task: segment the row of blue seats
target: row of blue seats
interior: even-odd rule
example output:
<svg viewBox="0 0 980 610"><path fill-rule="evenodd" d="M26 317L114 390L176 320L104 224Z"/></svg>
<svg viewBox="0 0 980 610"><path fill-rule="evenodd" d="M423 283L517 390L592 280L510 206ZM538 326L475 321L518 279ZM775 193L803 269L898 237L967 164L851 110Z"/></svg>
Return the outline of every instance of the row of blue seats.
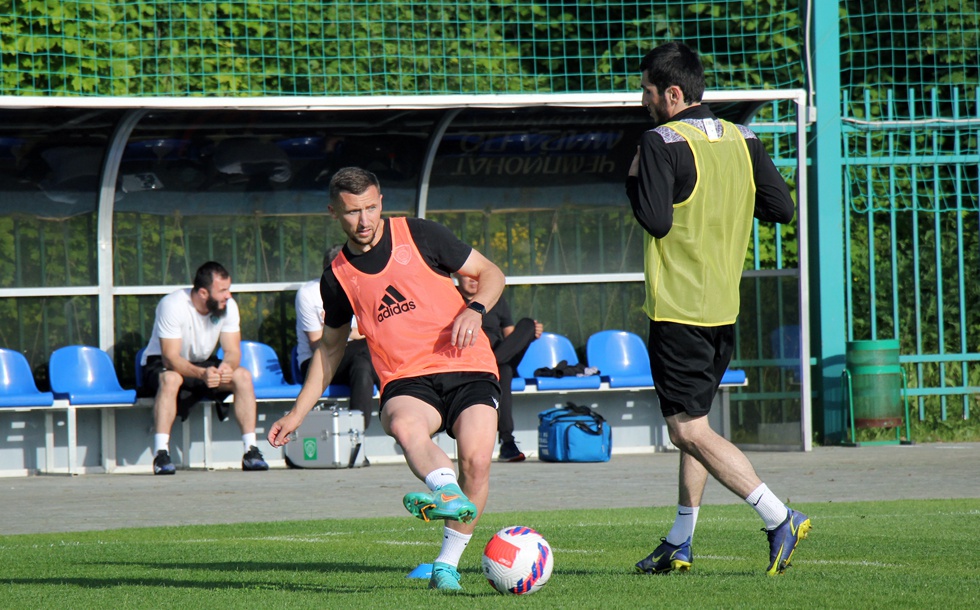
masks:
<svg viewBox="0 0 980 610"><path fill-rule="evenodd" d="M539 390L550 391L600 389L605 384L610 388L653 388L653 383L649 355L645 342L636 334L620 330L603 330L589 336L586 346L586 367L597 369L599 373L592 375L553 377L537 377L534 372L541 368L556 368L563 360L569 365L578 365L578 357L570 340L566 337L553 333L544 333L530 345L518 367L512 387L514 391L522 391L532 384ZM739 386L747 384L745 371L728 369L720 382L724 386Z"/></svg>
<svg viewBox="0 0 980 610"><path fill-rule="evenodd" d="M0 347L0 408L32 408L53 406L56 400L66 400L72 406L110 406L135 404L137 397L136 389L124 389L120 384L113 362L107 353L97 347L87 346L65 346L54 351L49 360L49 376L52 392L39 392L27 359L19 352ZM302 386L289 383L284 379L277 354L270 346L258 342L242 341L242 363L252 374L257 399L265 401L294 399ZM332 385L323 393L325 398L344 398L350 395L349 387L342 385ZM137 388L141 385L141 349L136 358L136 374Z"/></svg>
<svg viewBox="0 0 980 610"><path fill-rule="evenodd" d="M586 345L587 366L598 369L599 373L592 375L553 377L536 376L534 372L541 368L554 369L563 361L570 365L578 365L578 357L570 339L554 333L544 333L530 345L518 368L512 384L513 391L537 390L541 391L598 390L605 384L610 388L652 388L653 382L646 345L637 334L616 330L604 330L590 336ZM48 362L52 392L39 392L26 358L17 351L0 348L0 407L40 407L53 405L55 399L67 400L72 405L123 405L136 403L136 389L122 389L110 356L99 348L88 346L66 346L55 351ZM271 346L256 341L242 341L242 365L251 371L257 400L291 400L298 395L301 385L286 380L278 355ZM745 385L746 379L744 371L727 370L721 385ZM324 398L346 398L351 394L348 386L331 384L323 394ZM290 358L293 378L299 377L293 351ZM142 354L137 353L137 387L141 383L139 362Z"/></svg>
<svg viewBox="0 0 980 610"><path fill-rule="evenodd" d="M512 391L519 392L530 389L543 391L598 390L605 384L609 388L653 388L653 381L646 343L636 334L619 330L603 330L590 336L586 345L587 367L598 369L599 373L592 375L553 377L536 376L535 372L540 368L553 369L563 361L572 366L579 364L574 346L567 337L554 333L544 333L531 343L517 368L517 373L512 382ZM269 379L255 382L257 394L260 386L271 392L278 391L285 397L295 397L300 386L293 386L283 376L278 358L272 347L255 344L263 351L249 360L264 364ZM720 383L725 386L741 386L746 384L746 374L743 370L728 369ZM293 348L290 359L293 378L298 380L299 370L296 361L296 349ZM332 394L336 397L349 396L349 387L338 386L340 394ZM254 377L256 371L250 365Z"/></svg>
<svg viewBox="0 0 980 610"><path fill-rule="evenodd" d="M578 356L568 337L553 333L542 333L541 337L532 342L519 365L511 389L518 392L531 388L542 391L555 391L601 389L605 383L610 388L653 388L653 383L647 346L637 334L618 330L604 330L596 333L587 340L587 366L600 370L598 374L592 375L553 377L536 376L535 372L540 368L554 369L563 361L573 366L578 364ZM243 341L243 364L252 371L257 394L278 398L295 398L301 386L289 382L284 376L278 356L272 348L260 343ZM722 385L735 386L746 385L745 371L729 369L722 378ZM323 396L336 398L349 396L349 388L345 386L330 386ZM290 359L293 379L298 379L299 373L294 347Z"/></svg>
<svg viewBox="0 0 980 610"><path fill-rule="evenodd" d="M97 348L85 346L67 346L54 351L49 360L49 375L52 392L42 392L38 390L28 360L18 351L0 348L0 407L24 408L53 406L56 399L65 400L74 405L100 405L133 404L136 399L136 390L123 390L119 383L114 366L108 354Z"/></svg>

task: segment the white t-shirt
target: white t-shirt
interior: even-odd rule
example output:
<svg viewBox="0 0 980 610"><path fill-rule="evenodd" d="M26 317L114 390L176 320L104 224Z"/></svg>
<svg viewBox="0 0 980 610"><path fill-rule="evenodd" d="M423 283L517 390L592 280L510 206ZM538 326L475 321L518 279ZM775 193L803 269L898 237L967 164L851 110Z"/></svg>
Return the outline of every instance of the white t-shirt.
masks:
<svg viewBox="0 0 980 610"><path fill-rule="evenodd" d="M297 347L297 361L300 365L311 357L312 353L307 332L322 331L324 323L324 312L320 290L320 279L305 282L297 291L295 299Z"/></svg>
<svg viewBox="0 0 980 610"><path fill-rule="evenodd" d="M160 339L182 339L180 356L191 362L200 362L209 358L219 343L221 333L240 333L240 315L238 305L232 297L227 302L225 315L214 319L208 314L200 314L195 308L191 300L191 288L178 290L162 298L157 307L152 334L141 364L145 365L147 357L161 355Z"/></svg>
<svg viewBox="0 0 980 610"><path fill-rule="evenodd" d="M307 332L323 331L324 323L324 311L320 289L320 280L313 280L303 284L297 291L295 299L297 347L297 362L300 366L307 360L313 356ZM351 329L353 333L357 328L357 320L354 316L351 321Z"/></svg>

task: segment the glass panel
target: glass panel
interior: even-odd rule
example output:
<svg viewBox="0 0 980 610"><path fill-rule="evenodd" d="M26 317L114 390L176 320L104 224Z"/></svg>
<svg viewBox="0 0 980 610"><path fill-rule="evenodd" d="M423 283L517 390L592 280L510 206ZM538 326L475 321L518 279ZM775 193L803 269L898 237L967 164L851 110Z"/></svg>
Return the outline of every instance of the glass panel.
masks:
<svg viewBox="0 0 980 610"><path fill-rule="evenodd" d="M47 363L50 355L54 350L67 345L89 345L98 346L98 334L97 299L93 296L72 296L74 297L10 298L0 299L0 346L21 352L26 356L35 374L40 389L47 389Z"/></svg>
<svg viewBox="0 0 980 610"><path fill-rule="evenodd" d="M217 260L230 269L236 282L274 282L307 280L320 274L323 251L344 237L327 211L326 187L333 171L352 164L375 171L381 182L386 214L415 214L417 187L425 150L439 112L262 112L258 111L162 112L150 114L138 124L125 148L120 168L121 191L114 220L116 285L129 286L189 283L195 268L206 260Z"/></svg>
<svg viewBox="0 0 980 610"><path fill-rule="evenodd" d="M516 111L469 110L458 115L441 141L431 179L427 216L450 226L457 234L493 259L509 275L519 275L636 272L642 270L642 233L632 216L623 186L640 134L651 127L650 119L641 108L607 110L587 109L529 108Z"/></svg>
<svg viewBox="0 0 980 610"><path fill-rule="evenodd" d="M643 230L634 219L627 202L626 207L617 209L606 208L567 210L468 212L429 211L428 217L447 226L461 239L476 248L501 267L505 274L511 276L586 274L641 272Z"/></svg>
<svg viewBox="0 0 980 610"><path fill-rule="evenodd" d="M648 320L641 310L643 295L643 284L635 283L622 283L559 285L516 285L507 287L505 292L514 320L530 317L543 323L545 331L560 334L569 338L584 360L585 346L589 336L601 330L618 329L636 333L646 340L648 329Z"/></svg>
<svg viewBox="0 0 980 610"><path fill-rule="evenodd" d="M97 285L96 244L96 219L98 186L107 142L121 113L106 111L83 112L57 109L30 110L0 109L0 216L0 288L86 286Z"/></svg>
<svg viewBox="0 0 980 610"><path fill-rule="evenodd" d="M746 387L733 390L731 395L732 407L731 423L733 441L745 444L784 445L798 446L802 443L800 421L801 414L800 393L801 372L798 277L786 275L744 277L741 283L741 310L736 327L736 350L731 367L746 370L748 382Z"/></svg>

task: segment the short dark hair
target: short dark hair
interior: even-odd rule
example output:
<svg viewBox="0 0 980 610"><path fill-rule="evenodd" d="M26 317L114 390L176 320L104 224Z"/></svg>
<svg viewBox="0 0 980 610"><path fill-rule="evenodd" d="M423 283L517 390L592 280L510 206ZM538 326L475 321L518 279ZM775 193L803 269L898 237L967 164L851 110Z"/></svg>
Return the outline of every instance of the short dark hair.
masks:
<svg viewBox="0 0 980 610"><path fill-rule="evenodd" d="M380 183L375 174L367 170L356 167L346 167L337 171L332 177L329 184L329 195L331 203L339 202L341 193L346 192L359 195L365 192L369 187L373 185L380 191Z"/></svg>
<svg viewBox="0 0 980 610"><path fill-rule="evenodd" d="M640 72L647 72L647 78L658 90L661 95L671 86L678 86L682 91L685 104L701 103L705 87L704 68L697 53L682 43L676 42L669 42L655 48L644 56L640 64Z"/></svg>
<svg viewBox="0 0 980 610"><path fill-rule="evenodd" d="M208 261L198 268L194 279L193 286L194 291L204 288L209 290L213 283L215 277L226 279L230 277L229 273L220 263L213 261Z"/></svg>
<svg viewBox="0 0 980 610"><path fill-rule="evenodd" d="M330 266L332 262L339 254L343 248L343 244L336 244L327 250L324 255L323 262L323 268L325 269Z"/></svg>

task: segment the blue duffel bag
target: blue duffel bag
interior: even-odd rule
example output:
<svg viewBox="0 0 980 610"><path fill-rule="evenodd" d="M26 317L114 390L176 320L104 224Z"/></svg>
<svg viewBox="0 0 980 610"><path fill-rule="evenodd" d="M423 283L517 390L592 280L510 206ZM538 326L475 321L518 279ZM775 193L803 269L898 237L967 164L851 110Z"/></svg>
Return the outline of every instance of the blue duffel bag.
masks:
<svg viewBox="0 0 980 610"><path fill-rule="evenodd" d="M579 406L569 402L566 406L549 409L538 414L539 420L538 434L539 458L544 461L563 462L600 462L609 461L611 454L611 429L602 416L587 407Z"/></svg>

